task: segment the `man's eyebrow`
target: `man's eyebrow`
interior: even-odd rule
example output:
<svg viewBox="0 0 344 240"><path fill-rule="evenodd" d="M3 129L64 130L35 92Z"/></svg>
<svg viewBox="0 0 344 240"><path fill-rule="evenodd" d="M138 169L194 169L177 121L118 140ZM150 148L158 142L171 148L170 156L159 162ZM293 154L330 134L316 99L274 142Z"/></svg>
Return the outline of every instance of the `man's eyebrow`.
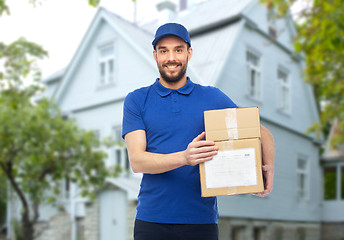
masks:
<svg viewBox="0 0 344 240"><path fill-rule="evenodd" d="M173 47L176 49L184 48L184 45L179 45L177 46ZM158 51L159 50L161 49L165 49L168 47L164 46L157 46Z"/></svg>

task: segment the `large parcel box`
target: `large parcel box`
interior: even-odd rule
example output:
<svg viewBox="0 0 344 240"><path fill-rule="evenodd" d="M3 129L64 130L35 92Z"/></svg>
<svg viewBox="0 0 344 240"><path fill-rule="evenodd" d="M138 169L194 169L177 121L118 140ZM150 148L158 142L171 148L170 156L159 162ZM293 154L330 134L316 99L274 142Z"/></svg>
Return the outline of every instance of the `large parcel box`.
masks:
<svg viewBox="0 0 344 240"><path fill-rule="evenodd" d="M214 141L219 150L217 155L210 161L200 164L201 190L203 197L263 192L264 188L262 173L262 158L260 136L260 124L259 111L258 107L249 107L247 108L234 108L217 110L205 111L204 115L206 138L208 140Z"/></svg>

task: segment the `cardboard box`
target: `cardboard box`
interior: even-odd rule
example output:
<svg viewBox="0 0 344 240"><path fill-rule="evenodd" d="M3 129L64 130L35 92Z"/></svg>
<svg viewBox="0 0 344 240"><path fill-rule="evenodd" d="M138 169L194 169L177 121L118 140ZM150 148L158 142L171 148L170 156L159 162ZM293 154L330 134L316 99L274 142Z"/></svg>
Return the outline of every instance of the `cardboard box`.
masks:
<svg viewBox="0 0 344 240"><path fill-rule="evenodd" d="M200 164L201 189L203 197L263 192L264 188L262 173L262 162L260 136L260 126L259 111L258 107L250 107L248 108L236 108L206 111L204 113L206 139L214 141L219 150L218 154L210 161Z"/></svg>

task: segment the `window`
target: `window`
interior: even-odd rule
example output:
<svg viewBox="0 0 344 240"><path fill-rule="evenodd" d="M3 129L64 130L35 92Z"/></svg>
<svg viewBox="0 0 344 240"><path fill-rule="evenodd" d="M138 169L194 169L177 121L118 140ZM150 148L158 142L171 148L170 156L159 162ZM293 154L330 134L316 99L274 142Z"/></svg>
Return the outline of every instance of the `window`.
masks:
<svg viewBox="0 0 344 240"><path fill-rule="evenodd" d="M344 200L344 166L342 166L341 169L341 200Z"/></svg>
<svg viewBox="0 0 344 240"><path fill-rule="evenodd" d="M93 135L98 141L97 145L94 147L99 148L100 148L101 142L101 135L100 130L93 130Z"/></svg>
<svg viewBox="0 0 344 240"><path fill-rule="evenodd" d="M274 238L272 239L279 240L283 240L283 233L284 231L282 227L277 227L274 232Z"/></svg>
<svg viewBox="0 0 344 240"><path fill-rule="evenodd" d="M70 197L70 179L67 177L61 181L61 193L62 199L69 199Z"/></svg>
<svg viewBox="0 0 344 240"><path fill-rule="evenodd" d="M324 200L335 200L337 197L337 170L336 166L332 166L334 167L325 167L324 170L324 182L323 180L324 186Z"/></svg>
<svg viewBox="0 0 344 240"><path fill-rule="evenodd" d="M301 228L297 229L297 231L296 236L297 234L296 240L306 240L306 229L302 228Z"/></svg>
<svg viewBox="0 0 344 240"><path fill-rule="evenodd" d="M100 80L99 85L104 85L114 83L114 79L115 61L115 53L114 46L113 44L109 44L104 46L99 49L99 68Z"/></svg>
<svg viewBox="0 0 344 240"><path fill-rule="evenodd" d="M247 71L247 83L248 95L257 100L260 100L261 96L261 90L260 92L261 87L260 76L260 60L259 56L251 51L247 51L246 53Z"/></svg>
<svg viewBox="0 0 344 240"><path fill-rule="evenodd" d="M100 131L98 130L94 130L93 133L94 137L98 139L99 141L100 139Z"/></svg>
<svg viewBox="0 0 344 240"><path fill-rule="evenodd" d="M268 32L271 40L275 40L277 37L277 32L276 21L277 15L275 6L271 4L268 9L267 15L268 25Z"/></svg>
<svg viewBox="0 0 344 240"><path fill-rule="evenodd" d="M278 100L279 108L280 110L286 113L289 113L290 111L290 84L289 77L287 72L280 69L278 69L277 78L278 76L279 88Z"/></svg>
<svg viewBox="0 0 344 240"><path fill-rule="evenodd" d="M121 133L121 127L114 127L113 130L113 136L115 141L115 145L114 149L115 153L114 160L115 166L120 168L122 171L126 171L126 172L130 171L130 167L127 149L126 149L124 141L122 140Z"/></svg>
<svg viewBox="0 0 344 240"><path fill-rule="evenodd" d="M256 240L261 240L265 239L264 235L265 231L265 228L263 227L254 227L253 232L253 239Z"/></svg>
<svg viewBox="0 0 344 240"><path fill-rule="evenodd" d="M344 166L342 165L338 165L334 166L328 166L324 167L324 174L323 178L324 190L324 200L344 200Z"/></svg>
<svg viewBox="0 0 344 240"><path fill-rule="evenodd" d="M297 185L298 196L299 200L307 200L308 198L308 163L307 159L303 158L299 158L297 162Z"/></svg>
<svg viewBox="0 0 344 240"><path fill-rule="evenodd" d="M244 240L245 238L245 227L241 226L237 226L239 227L233 227L232 232L232 238L230 239L235 240Z"/></svg>

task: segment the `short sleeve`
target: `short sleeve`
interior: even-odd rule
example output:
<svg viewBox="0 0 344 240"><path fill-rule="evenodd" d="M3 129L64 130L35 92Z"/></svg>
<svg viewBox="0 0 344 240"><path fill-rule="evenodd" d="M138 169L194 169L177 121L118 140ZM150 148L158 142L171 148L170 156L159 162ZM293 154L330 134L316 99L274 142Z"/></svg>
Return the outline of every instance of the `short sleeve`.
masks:
<svg viewBox="0 0 344 240"><path fill-rule="evenodd" d="M238 108L238 106L234 103L230 97L229 97L219 89L215 87L212 88L216 91L215 97L216 95L216 102L217 108L222 108L220 109L229 108Z"/></svg>
<svg viewBox="0 0 344 240"><path fill-rule="evenodd" d="M135 92L130 92L125 99L124 103L123 112L122 133L122 138L124 138L125 134L136 130L145 129L145 126L142 118L141 107L136 103L141 101L138 100L140 99L136 99Z"/></svg>

